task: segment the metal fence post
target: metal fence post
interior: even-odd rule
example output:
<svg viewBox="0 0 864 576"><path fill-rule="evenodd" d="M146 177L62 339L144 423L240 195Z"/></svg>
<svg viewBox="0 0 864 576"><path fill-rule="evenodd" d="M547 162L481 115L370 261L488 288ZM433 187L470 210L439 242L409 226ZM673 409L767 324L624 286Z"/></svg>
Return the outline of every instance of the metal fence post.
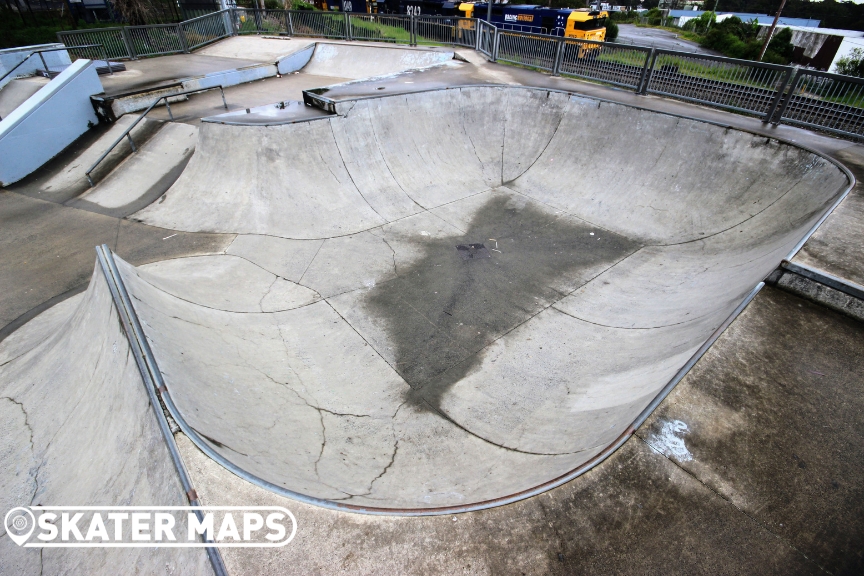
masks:
<svg viewBox="0 0 864 576"><path fill-rule="evenodd" d="M776 126L782 123L783 117L793 97L801 77L804 70L803 68L798 68L794 77L789 86L788 94L778 112L774 117L772 124Z"/></svg>
<svg viewBox="0 0 864 576"><path fill-rule="evenodd" d="M560 68L564 50L564 41L563 37L557 40L556 52L552 72L552 76L556 76L560 75Z"/></svg>
<svg viewBox="0 0 864 576"><path fill-rule="evenodd" d="M640 77L639 83L635 94L645 94L657 55L654 47L652 47L645 61Z"/></svg>
<svg viewBox="0 0 864 576"><path fill-rule="evenodd" d="M137 59L137 57L132 44L129 39L126 27L121 27L121 36L127 51L128 57L133 60Z"/></svg>
<svg viewBox="0 0 864 576"><path fill-rule="evenodd" d="M236 9L232 8L224 10L223 17L223 23L225 34L228 35L234 36L238 34L234 24L235 20L237 17L236 13Z"/></svg>
<svg viewBox="0 0 864 576"><path fill-rule="evenodd" d="M492 45L491 62L497 62L499 49L499 31L497 27L494 30L493 47Z"/></svg>
<svg viewBox="0 0 864 576"><path fill-rule="evenodd" d="M416 35L415 22L415 18L412 13L409 17L409 46L416 46Z"/></svg>
<svg viewBox="0 0 864 576"><path fill-rule="evenodd" d="M344 12L344 14L345 36L346 40L351 40L350 29L350 16L348 12Z"/></svg>
<svg viewBox="0 0 864 576"><path fill-rule="evenodd" d="M475 51L480 51L481 42L482 28L479 20L475 18L474 21L474 27L476 32L475 37L475 45L474 47Z"/></svg>
<svg viewBox="0 0 864 576"><path fill-rule="evenodd" d="M289 36L294 36L292 16L290 10L286 10L286 24L287 28L286 30Z"/></svg>
<svg viewBox="0 0 864 576"><path fill-rule="evenodd" d="M784 77L768 111L762 121L764 123L770 123L777 108L782 98L786 87L791 77L793 71L793 67L789 67Z"/></svg>
<svg viewBox="0 0 864 576"><path fill-rule="evenodd" d="M180 44L181 48L184 53L189 53L188 45L185 37L185 33L182 23L178 23L177 26L177 34Z"/></svg>

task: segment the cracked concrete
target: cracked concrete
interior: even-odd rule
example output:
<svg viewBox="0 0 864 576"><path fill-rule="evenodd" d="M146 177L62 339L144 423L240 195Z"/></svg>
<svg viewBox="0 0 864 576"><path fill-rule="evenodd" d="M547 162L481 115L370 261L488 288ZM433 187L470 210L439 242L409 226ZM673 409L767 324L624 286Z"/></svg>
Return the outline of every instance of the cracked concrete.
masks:
<svg viewBox="0 0 864 576"><path fill-rule="evenodd" d="M543 90L494 87L460 89L358 101L344 115L302 124L264 128L204 125L196 154L166 199L135 215L143 221L187 230L238 233L224 255L177 259L136 269L119 263L177 408L214 451L249 473L294 493L368 506L414 508L475 503L527 490L577 468L614 441L756 284L781 260L847 185L846 174L820 156L779 142L706 124ZM596 153L620 160L616 173L589 170L571 154L573 134L595 133ZM454 246L486 241L491 258L462 262ZM722 161L697 172L688 168L706 148ZM625 161L633 143L648 151L642 167ZM620 135L609 133L609 126L628 126L625 148Z"/></svg>

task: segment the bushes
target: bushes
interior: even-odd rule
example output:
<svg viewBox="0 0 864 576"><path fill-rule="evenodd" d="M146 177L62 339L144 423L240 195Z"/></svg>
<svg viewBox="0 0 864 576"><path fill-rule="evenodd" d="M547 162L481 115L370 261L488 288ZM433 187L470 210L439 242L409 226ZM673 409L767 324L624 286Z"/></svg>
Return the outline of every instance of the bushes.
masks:
<svg viewBox="0 0 864 576"><path fill-rule="evenodd" d="M758 60L763 40L756 38L760 28L755 21L745 23L736 17L729 17L711 27L702 42L702 46L719 52L728 57L749 60ZM764 62L780 64L788 64L791 59L794 48L791 43L792 33L787 27L774 35L763 58Z"/></svg>
<svg viewBox="0 0 864 576"><path fill-rule="evenodd" d="M605 41L609 42L614 41L617 37L619 32L619 28L617 24L613 21L607 18L606 27Z"/></svg>
<svg viewBox="0 0 864 576"><path fill-rule="evenodd" d="M860 48L855 48L846 56L839 58L835 65L835 72L839 74L858 77L864 77L864 51Z"/></svg>

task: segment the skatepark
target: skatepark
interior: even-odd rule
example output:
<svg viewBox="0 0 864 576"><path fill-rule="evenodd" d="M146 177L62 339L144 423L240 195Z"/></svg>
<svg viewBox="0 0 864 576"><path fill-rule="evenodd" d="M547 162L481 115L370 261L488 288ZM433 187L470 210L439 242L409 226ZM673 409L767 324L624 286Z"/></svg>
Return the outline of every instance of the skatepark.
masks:
<svg viewBox="0 0 864 576"><path fill-rule="evenodd" d="M793 418L819 422L821 405L846 432L848 457L824 456L821 465L848 494L822 504L837 512L827 522L854 515L860 484L860 399L861 299L804 275L813 268L854 288L861 284L861 208L855 173L864 162L860 145L790 126L771 127L751 118L493 63L466 49L395 47L326 40L232 37L190 54L126 62L126 71L103 75L97 110L114 118L6 188L0 210L10 213L5 267L20 287L7 291L0 354L4 504L185 504L175 454L206 505L282 503L298 514L298 541L277 552L223 551L227 573L252 573L290 561L298 572L427 573L550 573L603 572L598 558L610 553L616 572L626 573L636 559L614 550L635 533L684 529L678 518L725 518L725 529L696 528L687 545L724 551L739 570L772 573L843 572L855 565L834 535L834 545L774 526L782 500L801 524L813 511L760 474L781 451L808 460L834 441ZM42 553L16 547L3 539L2 573L76 570L100 574L121 561L147 574L166 564L181 573L209 573L214 569L201 549ZM804 392L781 399L746 379L795 365L784 354L807 359L803 374L832 374L831 402ZM668 566L654 536L645 536L643 566ZM786 437L789 428L803 432L808 447L774 446L767 436ZM155 108L124 135L152 99L165 96L171 106ZM637 521L644 505L668 512ZM630 518L619 533L608 532L620 514ZM585 538L595 552L564 544ZM12 234L31 238L31 245L12 244ZM852 521L845 535L861 534L860 521ZM684 559L672 572L693 573ZM754 452L735 457L741 442ZM353 540L356 552L336 549Z"/></svg>

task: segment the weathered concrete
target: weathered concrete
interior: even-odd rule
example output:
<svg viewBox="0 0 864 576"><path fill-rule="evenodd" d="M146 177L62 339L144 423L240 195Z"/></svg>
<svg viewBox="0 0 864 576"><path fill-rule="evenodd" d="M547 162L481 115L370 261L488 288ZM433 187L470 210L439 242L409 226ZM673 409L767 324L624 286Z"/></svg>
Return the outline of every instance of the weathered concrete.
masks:
<svg viewBox="0 0 864 576"><path fill-rule="evenodd" d="M761 294L637 432L646 442L727 501L808 556L830 574L859 574L864 567L860 543L864 533L864 520L860 514L864 494L859 464L864 456L864 404L860 393L864 356L864 325L769 287Z"/></svg>
<svg viewBox="0 0 864 576"><path fill-rule="evenodd" d="M47 311L0 344L0 488L0 506L4 511L20 505L166 505L185 506L185 495L155 419L101 270L97 266L87 291ZM187 574L212 574L207 557L202 549L82 548L23 548L0 536L0 573L35 574L67 573L70 569L87 574L115 574L121 565L144 573L171 572Z"/></svg>
<svg viewBox="0 0 864 576"><path fill-rule="evenodd" d="M453 51L444 49L415 49L382 45L357 45L342 43L318 42L311 60L302 70L305 73L321 76L343 78L367 78L414 69L418 69L445 63L453 59Z"/></svg>
<svg viewBox="0 0 864 576"><path fill-rule="evenodd" d="M111 215L124 216L140 209L162 196L178 177L194 152L198 131L195 127L180 123L168 123L161 127L158 133L144 144L139 145L137 152L129 156L119 165L105 179L70 203L73 206Z"/></svg>
<svg viewBox="0 0 864 576"><path fill-rule="evenodd" d="M0 91L0 118L4 118L49 82L49 79L42 77L32 77L28 78L15 79L5 84Z"/></svg>
<svg viewBox="0 0 864 576"><path fill-rule="evenodd" d="M177 407L210 448L252 474L303 495L367 506L417 508L475 503L527 490L575 469L615 440L750 290L772 270L848 186L846 173L816 154L770 140L716 126L542 90L480 87L338 103L336 117L274 128L202 125L198 152L165 199L134 215L143 222L179 230L242 233L236 254L263 268L227 285L204 279L209 265L221 279L228 255L196 260L194 281L185 266L165 267L158 273L121 266ZM618 167L615 172L588 170L572 152L575 134L592 140L592 153ZM485 243L481 258L462 260L455 246ZM691 169L709 149L718 163ZM628 162L633 146L644 151L643 164Z"/></svg>

